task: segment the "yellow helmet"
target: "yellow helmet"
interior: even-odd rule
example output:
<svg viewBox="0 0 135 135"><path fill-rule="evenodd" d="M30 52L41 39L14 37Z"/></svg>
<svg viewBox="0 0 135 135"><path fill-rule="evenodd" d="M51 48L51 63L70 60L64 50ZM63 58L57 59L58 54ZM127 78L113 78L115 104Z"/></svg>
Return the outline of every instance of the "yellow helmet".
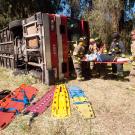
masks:
<svg viewBox="0 0 135 135"><path fill-rule="evenodd" d="M135 57L134 56L130 56L130 58L128 58L132 61L135 61Z"/></svg>
<svg viewBox="0 0 135 135"><path fill-rule="evenodd" d="M105 49L104 48L103 53L107 53L107 50Z"/></svg>
<svg viewBox="0 0 135 135"><path fill-rule="evenodd" d="M79 42L79 45L84 46L85 45L84 42L80 41L82 42Z"/></svg>
<svg viewBox="0 0 135 135"><path fill-rule="evenodd" d="M96 41L92 38L89 40L90 42L91 43Z"/></svg>
<svg viewBox="0 0 135 135"><path fill-rule="evenodd" d="M84 38L80 37L79 42L83 42L84 40Z"/></svg>

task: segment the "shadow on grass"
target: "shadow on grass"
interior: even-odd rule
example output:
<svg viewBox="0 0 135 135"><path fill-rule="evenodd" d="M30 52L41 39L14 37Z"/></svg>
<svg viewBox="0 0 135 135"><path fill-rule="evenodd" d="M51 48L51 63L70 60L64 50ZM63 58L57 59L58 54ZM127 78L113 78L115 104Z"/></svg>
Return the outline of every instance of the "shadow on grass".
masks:
<svg viewBox="0 0 135 135"><path fill-rule="evenodd" d="M93 79L98 79L96 78L107 80L111 80L122 81L127 82L130 80L128 78L130 71L124 71L124 76L122 76L122 77L112 73L111 72L110 70L105 71L107 72L103 72L97 73L99 72L93 73L95 74L92 73L88 76L89 75L85 76L85 80L84 80L80 82L87 81ZM58 84L67 83L73 80L76 80L76 77L75 76L71 76L67 79L66 79L59 81L57 79L56 84Z"/></svg>
<svg viewBox="0 0 135 135"><path fill-rule="evenodd" d="M124 71L124 75L122 76L117 75L110 72L112 71L108 70L107 72L97 73L99 74L95 77L93 78L100 78L106 80L112 80L123 81L127 82L130 80L127 78L129 75L130 71Z"/></svg>

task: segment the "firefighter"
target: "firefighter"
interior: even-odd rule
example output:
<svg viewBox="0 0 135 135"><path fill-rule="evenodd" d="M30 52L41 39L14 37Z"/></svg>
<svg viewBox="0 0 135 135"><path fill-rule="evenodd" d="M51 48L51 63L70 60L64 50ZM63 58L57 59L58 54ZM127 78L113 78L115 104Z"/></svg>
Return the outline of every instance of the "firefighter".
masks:
<svg viewBox="0 0 135 135"><path fill-rule="evenodd" d="M90 66L91 72L92 72L95 66L94 62L91 61L95 61L97 57L96 58L97 53L98 49L97 51L97 46L94 38L91 38L89 41L89 47L88 54L90 55L91 59Z"/></svg>
<svg viewBox="0 0 135 135"><path fill-rule="evenodd" d="M116 58L119 57L125 57L125 48L124 43L120 40L120 36L118 32L114 32L112 36L113 40L111 44L109 54ZM123 64L112 64L112 72L117 74L118 76L123 77Z"/></svg>
<svg viewBox="0 0 135 135"><path fill-rule="evenodd" d="M95 39L96 43L98 52L97 57L97 61L101 61L107 57L107 56L104 55L107 53L107 52L105 44L103 43L101 38L99 37L98 37ZM107 64L103 63L100 63L95 65L96 71L98 74L99 77L100 75L100 78L104 78L106 71ZM103 55L104 57L105 58L102 57Z"/></svg>
<svg viewBox="0 0 135 135"><path fill-rule="evenodd" d="M85 45L86 47L85 43L84 38L80 38L79 41L78 45L74 48L73 55L73 62L75 70L77 76L77 80L79 81L84 80L84 77L82 75L82 61L81 61L84 56L85 50Z"/></svg>
<svg viewBox="0 0 135 135"><path fill-rule="evenodd" d="M106 54L107 53L106 44L104 44L101 39L102 38L97 37L94 39L96 46L96 51L100 54Z"/></svg>
<svg viewBox="0 0 135 135"><path fill-rule="evenodd" d="M130 59L131 59L132 63L132 68L130 72L130 76L129 79L131 83L131 87L130 88L135 90L135 28L131 33L131 38L132 42L131 45L131 51L132 55Z"/></svg>
<svg viewBox="0 0 135 135"><path fill-rule="evenodd" d="M89 48L89 52L90 54L95 53L97 53L98 49L97 51L97 46L95 41L92 37L90 40Z"/></svg>

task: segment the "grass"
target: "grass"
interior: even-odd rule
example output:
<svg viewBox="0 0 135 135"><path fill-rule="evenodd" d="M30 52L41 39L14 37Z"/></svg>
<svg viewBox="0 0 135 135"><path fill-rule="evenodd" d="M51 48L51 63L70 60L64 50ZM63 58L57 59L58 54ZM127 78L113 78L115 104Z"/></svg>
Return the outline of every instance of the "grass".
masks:
<svg viewBox="0 0 135 135"><path fill-rule="evenodd" d="M0 130L0 135L80 135L78 134L85 135L121 135L119 134L126 135L133 135L135 130L135 116L135 103L134 105L135 99L135 92L127 89L131 83L127 82L124 82L120 80L106 80L98 78L94 78L83 82L80 82L73 80L67 83L68 86L75 85L81 87L85 92L94 109L97 118L88 120L83 119L74 106L71 103L71 117L62 120L54 119L51 115L51 107L46 110L43 114L35 118L30 128L28 125L31 115L27 115L23 116L22 114L18 115L8 127L1 131ZM35 99L37 99L43 96L43 94L50 88L43 84L30 75L22 75L14 76L12 71L4 68L0 68L0 89L8 89L13 90L23 83L29 84L35 87L39 90L38 94ZM127 64L124 67L125 71L129 71L131 65Z"/></svg>

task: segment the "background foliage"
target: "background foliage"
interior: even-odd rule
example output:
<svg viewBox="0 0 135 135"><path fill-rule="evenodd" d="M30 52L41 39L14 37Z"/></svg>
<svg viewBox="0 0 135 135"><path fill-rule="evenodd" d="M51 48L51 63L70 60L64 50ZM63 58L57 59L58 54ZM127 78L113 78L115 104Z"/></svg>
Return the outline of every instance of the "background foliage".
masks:
<svg viewBox="0 0 135 135"><path fill-rule="evenodd" d="M129 34L132 28L133 24L135 20L134 10L135 1L133 0L0 0L0 28L4 27L6 24L12 20L25 18L37 12L42 11L40 12L55 13L63 13L66 15L76 18L83 18L89 21L91 36L94 37L98 36L99 37L105 42L108 44L111 40L111 36L112 32L116 31L120 32L125 43L127 47L129 46L130 42Z"/></svg>

